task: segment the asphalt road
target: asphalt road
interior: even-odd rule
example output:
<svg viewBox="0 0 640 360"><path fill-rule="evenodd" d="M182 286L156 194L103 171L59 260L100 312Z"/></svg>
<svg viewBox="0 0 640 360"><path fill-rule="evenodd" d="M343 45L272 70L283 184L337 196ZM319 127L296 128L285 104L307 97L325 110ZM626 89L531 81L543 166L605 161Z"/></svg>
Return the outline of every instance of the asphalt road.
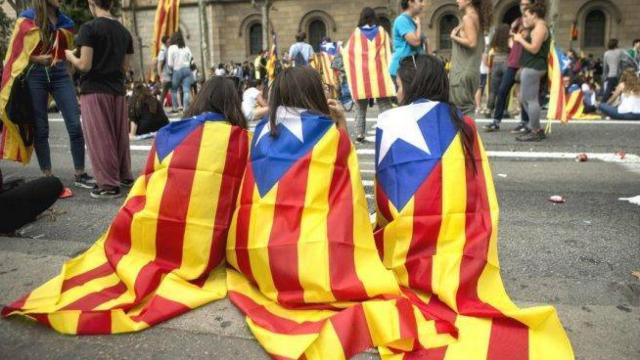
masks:
<svg viewBox="0 0 640 360"><path fill-rule="evenodd" d="M619 199L640 196L640 122L582 121L567 125L555 124L548 139L540 143L518 143L508 131L481 135L489 153L501 207L499 244L502 273L509 294L519 305L550 304L556 306L579 359L639 359L640 352L640 280L630 273L640 270L640 206ZM263 359L267 357L247 330L241 317L229 302L225 300L207 306L138 334L104 337L69 337L58 335L43 327L21 319L0 320L0 358L9 355L13 358L136 358L140 359L217 358ZM49 213L21 230L22 237L0 238L0 304L8 303L56 274L64 260L83 251L106 229L123 200L100 201L90 198L87 190L73 189L75 196L70 199L58 201ZM54 173L70 186L73 174L67 134L58 115L52 115L50 140ZM373 143L358 146L363 181L372 209ZM40 175L35 160L26 167L4 162L0 165L6 178L17 176L29 179ZM132 165L135 173L140 172L146 158L150 140L132 142ZM572 160L577 152L589 152L590 161L580 163ZM556 205L547 200L552 195L561 195L567 199L565 204ZM376 112L369 114L369 135L373 137ZM620 151L627 153L623 160L613 154ZM516 124L509 122L502 126L507 130ZM358 358L376 358L370 352Z"/></svg>

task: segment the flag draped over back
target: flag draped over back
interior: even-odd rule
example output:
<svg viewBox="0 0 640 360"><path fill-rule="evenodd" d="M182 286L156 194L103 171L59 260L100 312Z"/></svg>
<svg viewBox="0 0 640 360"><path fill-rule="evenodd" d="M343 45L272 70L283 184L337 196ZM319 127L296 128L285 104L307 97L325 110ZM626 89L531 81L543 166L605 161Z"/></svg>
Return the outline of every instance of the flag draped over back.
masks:
<svg viewBox="0 0 640 360"><path fill-rule="evenodd" d="M251 149L251 153L230 230L227 246L227 263L236 270L229 270L228 283L230 300L246 314L249 327L260 343L273 358L282 359L347 359L368 348L379 346L390 353L441 346L451 340L452 327L440 327L440 319L420 312L402 293L392 272L384 268L377 254L355 152L346 131L337 129L330 118L299 109L280 107L278 111L277 137L271 136L270 124L265 120L257 126Z"/></svg>
<svg viewBox="0 0 640 360"><path fill-rule="evenodd" d="M343 49L344 65L348 83L353 99L358 100L365 99L391 97L395 95L395 87L388 71L391 56L389 35L382 27L376 26L368 29L357 28L352 34L345 48Z"/></svg>
<svg viewBox="0 0 640 360"><path fill-rule="evenodd" d="M565 67L566 59L560 48L555 45L555 41L552 40L551 47L551 51L549 52L548 63L549 92L550 90L547 119L553 119L560 120L563 122L567 122L569 118L567 117L566 104L567 99L562 78L563 76L563 67Z"/></svg>
<svg viewBox="0 0 640 360"><path fill-rule="evenodd" d="M29 129L30 125L23 124L19 125L10 120L6 109L14 82L18 76L28 69L30 56L40 46L40 32L35 23L35 13L31 8L20 14L16 22L4 61L4 64L0 86L0 119L3 125L0 137L0 159L17 161L25 164L29 163L33 150L32 144L26 142L20 133L32 132L34 129ZM60 12L54 37L52 57L54 61L65 60L64 50L73 47L73 21Z"/></svg>
<svg viewBox="0 0 640 360"><path fill-rule="evenodd" d="M394 271L401 286L409 288L413 300L422 307L430 308L432 313L455 324L458 332L457 340L432 352L431 359L573 359L571 346L554 309L548 306L520 310L511 301L505 291L500 275L497 246L498 224L498 205L487 156L471 119L464 119L474 130L473 158L465 155L459 133L452 123L448 105L427 101L418 102L382 113L379 118L376 140L376 195L378 228L375 233L376 243L385 267Z"/></svg>
<svg viewBox="0 0 640 360"><path fill-rule="evenodd" d="M337 95L337 90L339 86L339 80L336 70L332 68L333 57L329 53L323 52L314 53L314 57L311 65L315 70L319 72L322 78L323 83L330 86L334 99Z"/></svg>
<svg viewBox="0 0 640 360"><path fill-rule="evenodd" d="M197 117L171 124L159 131L143 173L138 179L107 232L85 253L65 263L60 274L40 287L3 309L3 316L21 314L52 327L58 332L70 334L105 334L138 331L173 317L226 295L226 274L223 266L226 238L248 153L249 136L246 131L225 122L222 115L206 113Z"/></svg>
<svg viewBox="0 0 640 360"><path fill-rule="evenodd" d="M156 59L162 43L162 36L170 36L179 30L179 12L180 0L158 0L154 23L154 29L152 43L152 55L153 59Z"/></svg>

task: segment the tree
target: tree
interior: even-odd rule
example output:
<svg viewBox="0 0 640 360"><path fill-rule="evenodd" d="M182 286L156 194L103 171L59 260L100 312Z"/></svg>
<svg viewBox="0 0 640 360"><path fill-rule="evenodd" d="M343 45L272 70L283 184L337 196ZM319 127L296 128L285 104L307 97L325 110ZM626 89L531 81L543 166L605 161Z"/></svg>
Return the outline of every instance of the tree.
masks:
<svg viewBox="0 0 640 360"><path fill-rule="evenodd" d="M1 6L5 0L0 0L0 39L7 39L0 42L0 61L3 60L7 51L8 47L9 40L11 35L14 21L8 17Z"/></svg>

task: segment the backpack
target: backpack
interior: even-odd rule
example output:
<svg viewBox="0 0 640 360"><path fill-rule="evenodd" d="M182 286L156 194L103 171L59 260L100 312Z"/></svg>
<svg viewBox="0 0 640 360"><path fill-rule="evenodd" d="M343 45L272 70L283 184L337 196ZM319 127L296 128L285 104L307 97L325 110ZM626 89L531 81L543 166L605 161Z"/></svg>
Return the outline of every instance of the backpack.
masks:
<svg viewBox="0 0 640 360"><path fill-rule="evenodd" d="M302 55L302 50L298 50L298 51L294 56L295 67L296 66L306 66L308 65L308 61L305 59L303 53Z"/></svg>
<svg viewBox="0 0 640 360"><path fill-rule="evenodd" d="M20 135L23 141L25 146L29 146L33 144L34 136L34 128L35 122L31 97L28 84L27 82L28 70L26 70L17 76L12 85L6 109L9 119L18 126Z"/></svg>

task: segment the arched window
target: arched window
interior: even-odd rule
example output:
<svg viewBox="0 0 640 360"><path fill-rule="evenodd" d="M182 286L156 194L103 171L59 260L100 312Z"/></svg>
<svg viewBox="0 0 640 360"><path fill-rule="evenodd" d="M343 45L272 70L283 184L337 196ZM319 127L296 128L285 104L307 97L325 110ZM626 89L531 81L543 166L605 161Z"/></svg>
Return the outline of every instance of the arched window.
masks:
<svg viewBox="0 0 640 360"><path fill-rule="evenodd" d="M391 22L389 18L385 16L379 16L378 18L379 24L381 27L385 29L388 34L391 34L391 26L392 28Z"/></svg>
<svg viewBox="0 0 640 360"><path fill-rule="evenodd" d="M251 55L258 54L263 50L262 35L262 25L259 23L255 23L249 27L249 50Z"/></svg>
<svg viewBox="0 0 640 360"><path fill-rule="evenodd" d="M452 44L451 42L450 35L454 28L459 25L459 20L455 15L451 14L446 14L440 18L439 27L439 33L438 48L441 50L447 50L452 48Z"/></svg>
<svg viewBox="0 0 640 360"><path fill-rule="evenodd" d="M584 34L584 47L594 47L596 48L605 46L606 20L606 16L603 11L598 9L594 9L589 12L585 17Z"/></svg>
<svg viewBox="0 0 640 360"><path fill-rule="evenodd" d="M319 19L315 19L309 23L308 30L308 38L309 44L311 44L315 51L319 51L319 46L323 38L327 35L327 31L325 23Z"/></svg>

